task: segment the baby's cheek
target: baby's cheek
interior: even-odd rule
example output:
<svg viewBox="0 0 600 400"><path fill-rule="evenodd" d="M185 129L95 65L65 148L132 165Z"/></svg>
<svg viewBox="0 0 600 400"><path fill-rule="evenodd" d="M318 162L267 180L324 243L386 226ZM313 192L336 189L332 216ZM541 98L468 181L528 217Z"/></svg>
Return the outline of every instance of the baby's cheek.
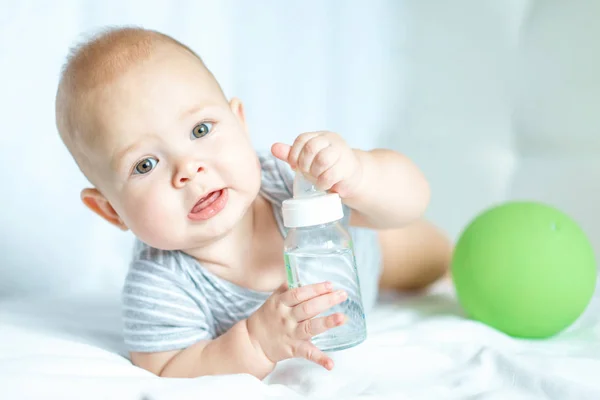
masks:
<svg viewBox="0 0 600 400"><path fill-rule="evenodd" d="M242 142L241 144L223 153L224 154L219 161L219 172L223 179L233 186L238 191L244 193L251 193L254 195L260 186L261 172L261 168L260 161L255 151L249 143Z"/></svg>
<svg viewBox="0 0 600 400"><path fill-rule="evenodd" d="M148 192L138 196L133 196L127 205L127 215L128 225L131 230L139 239L153 247L164 249L177 248L176 242L178 241L177 232L181 230L177 228L177 223L181 218L180 212L177 212L178 208L174 201L165 195L165 191L148 191Z"/></svg>

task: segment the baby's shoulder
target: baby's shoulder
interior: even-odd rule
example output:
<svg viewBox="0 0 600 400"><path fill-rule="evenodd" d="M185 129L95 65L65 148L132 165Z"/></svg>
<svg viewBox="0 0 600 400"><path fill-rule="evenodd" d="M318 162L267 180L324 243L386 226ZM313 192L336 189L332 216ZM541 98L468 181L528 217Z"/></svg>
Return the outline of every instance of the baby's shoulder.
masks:
<svg viewBox="0 0 600 400"><path fill-rule="evenodd" d="M294 173L288 164L276 158L269 153L265 152L263 153L259 152L258 154L261 170L261 193L273 202L279 204L286 199L292 197L293 193L293 187Z"/></svg>

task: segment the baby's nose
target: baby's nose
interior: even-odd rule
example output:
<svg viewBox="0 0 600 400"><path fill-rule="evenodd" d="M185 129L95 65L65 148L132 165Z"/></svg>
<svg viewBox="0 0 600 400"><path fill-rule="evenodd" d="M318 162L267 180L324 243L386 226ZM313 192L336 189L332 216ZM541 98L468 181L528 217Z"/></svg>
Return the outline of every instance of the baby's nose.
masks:
<svg viewBox="0 0 600 400"><path fill-rule="evenodd" d="M195 161L188 161L181 163L174 177L174 186L179 187L183 186L196 177L196 175L204 170L203 166L199 162Z"/></svg>

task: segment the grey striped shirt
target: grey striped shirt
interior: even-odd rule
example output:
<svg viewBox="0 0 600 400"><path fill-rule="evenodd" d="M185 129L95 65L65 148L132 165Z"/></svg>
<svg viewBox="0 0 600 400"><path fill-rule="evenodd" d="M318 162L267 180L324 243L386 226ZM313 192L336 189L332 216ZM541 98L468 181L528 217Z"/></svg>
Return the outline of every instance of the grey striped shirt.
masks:
<svg viewBox="0 0 600 400"><path fill-rule="evenodd" d="M143 352L159 352L185 348L199 341L218 337L239 321L247 318L262 305L271 293L260 292L238 286L215 275L206 269L195 259L180 251L166 251L155 249L137 240L132 262L124 286L122 299L123 305L124 331L125 343L130 351ZM356 259L365 309L369 310L375 302L380 271L380 251L376 233L372 230L349 227L353 239ZM262 172L261 195L272 203L274 214L282 235L286 234L282 219L281 205L284 200L292 196L293 172L286 163L280 161L269 154L259 154ZM345 208L344 224L348 222L350 210ZM282 269L283 265L283 252L282 248Z"/></svg>

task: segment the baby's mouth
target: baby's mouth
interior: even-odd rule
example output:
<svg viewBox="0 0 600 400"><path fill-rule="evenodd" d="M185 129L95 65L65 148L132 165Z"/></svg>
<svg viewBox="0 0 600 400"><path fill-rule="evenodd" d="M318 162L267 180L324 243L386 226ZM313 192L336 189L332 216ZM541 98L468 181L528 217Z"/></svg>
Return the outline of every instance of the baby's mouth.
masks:
<svg viewBox="0 0 600 400"><path fill-rule="evenodd" d="M223 210L227 204L228 200L228 192L227 188L217 190L209 193L205 196L198 200L188 215L188 218L195 221L204 221L213 217Z"/></svg>
<svg viewBox="0 0 600 400"><path fill-rule="evenodd" d="M215 191L214 191L201 198L194 206L191 211L192 214L195 214L208 207L216 201L223 193L223 189Z"/></svg>

